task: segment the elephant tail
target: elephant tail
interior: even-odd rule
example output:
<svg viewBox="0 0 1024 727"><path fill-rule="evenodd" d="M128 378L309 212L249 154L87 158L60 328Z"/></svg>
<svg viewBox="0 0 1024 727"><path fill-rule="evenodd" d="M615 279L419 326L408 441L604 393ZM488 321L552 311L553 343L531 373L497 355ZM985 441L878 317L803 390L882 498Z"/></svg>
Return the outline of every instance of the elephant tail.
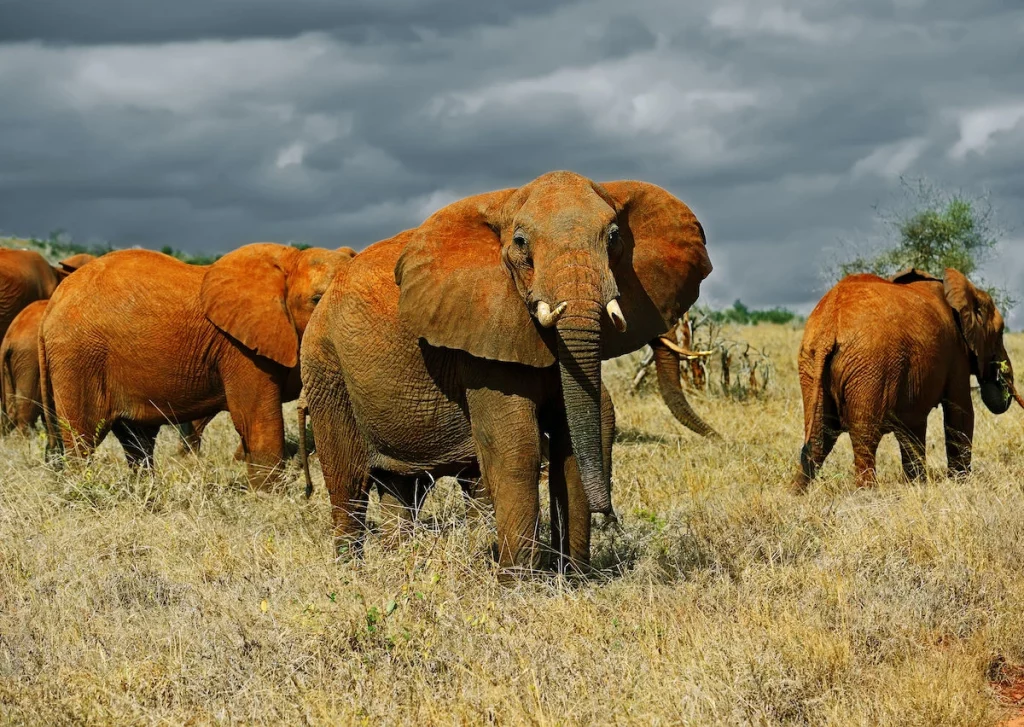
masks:
<svg viewBox="0 0 1024 727"><path fill-rule="evenodd" d="M14 421L8 409L8 396L14 401L15 391L15 385L12 365L11 361L13 353L11 348L5 346L0 349L0 433L6 434L14 429Z"/></svg>
<svg viewBox="0 0 1024 727"><path fill-rule="evenodd" d="M54 399L52 385L50 378L44 338L41 325L38 340L39 378L41 401L45 427L47 435L46 456L47 460L51 460L59 455L62 444L58 427L57 416L54 407Z"/></svg>
<svg viewBox="0 0 1024 727"><path fill-rule="evenodd" d="M313 485L310 472L308 459L306 422L308 406L305 395L304 388L300 393L297 404L298 430L298 447L300 460L305 480L305 495L308 500L311 496L313 491Z"/></svg>
<svg viewBox="0 0 1024 727"><path fill-rule="evenodd" d="M804 396L804 443L801 453L801 466L804 476L809 479L814 477L815 463L821 463L824 437L824 423L825 399L828 395L830 366L837 347L836 335L830 331L818 337L801 347L800 358L800 375Z"/></svg>

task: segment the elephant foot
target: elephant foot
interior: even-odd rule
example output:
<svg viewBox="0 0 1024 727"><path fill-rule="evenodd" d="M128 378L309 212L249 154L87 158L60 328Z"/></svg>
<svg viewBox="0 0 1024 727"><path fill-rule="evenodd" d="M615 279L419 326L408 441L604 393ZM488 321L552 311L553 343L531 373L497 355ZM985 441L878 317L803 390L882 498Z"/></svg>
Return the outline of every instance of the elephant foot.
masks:
<svg viewBox="0 0 1024 727"><path fill-rule="evenodd" d="M791 479L788 486L788 491L795 495L801 495L806 493L810 483L810 479L801 467L794 475Z"/></svg>

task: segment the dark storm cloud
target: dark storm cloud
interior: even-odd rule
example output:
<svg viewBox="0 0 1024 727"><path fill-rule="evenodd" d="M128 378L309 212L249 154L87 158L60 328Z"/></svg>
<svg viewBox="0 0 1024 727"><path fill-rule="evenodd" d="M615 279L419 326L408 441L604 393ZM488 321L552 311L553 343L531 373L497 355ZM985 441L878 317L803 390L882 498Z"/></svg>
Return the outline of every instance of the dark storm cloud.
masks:
<svg viewBox="0 0 1024 727"><path fill-rule="evenodd" d="M220 251L248 241L272 239L361 247L413 224L460 195L521 184L548 170L568 168L598 179L639 178L661 184L688 202L705 224L715 270L702 292L715 303L786 304L806 309L822 291L821 268L842 252L841 245L873 240L880 234L871 206L893 198L902 174L973 192L990 191L994 207L1019 240L1024 179L1024 91L1018 51L1024 13L1008 1L875 0L859 3L641 0L626 7L619 2L495 4L465 0L341 3L312 0L161 4L121 3L29 3L0 1L0 37L31 42L0 42L0 230L39 235L61 227L78 239ZM1024 244L1008 244L988 275L1019 288L1024 277Z"/></svg>
<svg viewBox="0 0 1024 727"><path fill-rule="evenodd" d="M195 0L88 0L4 0L0 5L0 42L41 40L46 42L92 44L161 42L203 39L286 38L309 32L331 33L348 42L417 41L419 29L442 33L457 32L479 25L508 23L513 17L550 9L559 3L548 0L518 0L514 4L449 0L427 3L417 0Z"/></svg>

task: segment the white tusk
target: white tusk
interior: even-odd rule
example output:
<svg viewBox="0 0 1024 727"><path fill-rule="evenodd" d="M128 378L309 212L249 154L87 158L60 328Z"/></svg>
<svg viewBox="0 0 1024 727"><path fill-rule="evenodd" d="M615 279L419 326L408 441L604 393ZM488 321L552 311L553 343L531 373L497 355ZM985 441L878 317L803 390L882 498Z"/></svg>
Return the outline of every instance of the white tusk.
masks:
<svg viewBox="0 0 1024 727"><path fill-rule="evenodd" d="M607 304L606 309L615 327L620 333L625 332L627 328L627 324L617 300L613 299Z"/></svg>
<svg viewBox="0 0 1024 727"><path fill-rule="evenodd" d="M548 303L544 301L539 301L536 307L536 318L543 327L549 328L555 325L567 307L567 302L562 302L552 311Z"/></svg>
<svg viewBox="0 0 1024 727"><path fill-rule="evenodd" d="M712 355L715 351L691 351L683 348L667 337L661 336L663 337L659 337L660 342L670 349L682 356L693 359Z"/></svg>

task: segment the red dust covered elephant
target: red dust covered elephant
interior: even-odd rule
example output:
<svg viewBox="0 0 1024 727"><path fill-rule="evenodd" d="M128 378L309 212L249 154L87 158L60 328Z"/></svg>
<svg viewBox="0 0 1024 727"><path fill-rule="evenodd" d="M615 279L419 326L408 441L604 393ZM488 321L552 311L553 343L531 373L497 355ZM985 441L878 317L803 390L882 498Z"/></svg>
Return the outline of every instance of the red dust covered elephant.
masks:
<svg viewBox="0 0 1024 727"><path fill-rule="evenodd" d="M43 397L51 450L57 448L58 429L65 448L87 455L111 430L123 446L130 464L150 464L157 432L162 424L193 421L227 409L240 436L251 483L259 488L273 479L285 455L284 427L281 406L308 319L337 271L350 261L351 253L315 248L303 250L271 243L254 243L230 252L209 266L190 265L156 251L128 250L109 253L83 269L59 288L44 313L40 335L39 352Z"/></svg>
<svg viewBox="0 0 1024 727"><path fill-rule="evenodd" d="M26 433L42 415L37 348L39 325L49 297L60 283L76 270L94 259L93 255L83 253L71 256L50 267L36 252L19 250L0 250L0 269L5 271L0 281L4 301L0 315L3 330L0 334L0 431L6 433L15 428ZM12 310L29 298L30 302L10 317ZM45 297L34 298L37 294Z"/></svg>
<svg viewBox="0 0 1024 727"><path fill-rule="evenodd" d="M359 548L367 487L373 479L391 499L414 507L416 477L453 474L478 465L496 512L499 565L532 567L537 563L538 485L542 434L549 434L552 544L561 564L587 565L591 512L613 513L602 429L601 360L634 351L665 333L698 297L700 283L711 271L702 226L687 206L660 187L640 182L597 183L570 172L553 172L519 188L472 196L443 208L418 227L364 249L329 290L310 323L302 350L302 379L332 509L338 549Z"/></svg>
<svg viewBox="0 0 1024 727"><path fill-rule="evenodd" d="M959 271L949 268L941 279L910 268L888 280L869 274L847 276L826 294L808 318L799 354L799 373L804 405L804 443L793 487L804 490L832 449L840 433L849 431L854 453L854 466L859 486L874 485L876 449L883 435L894 432L899 442L905 476L912 479L923 475L928 412L940 405L943 410L947 462L950 475L965 475L971 468L974 415L970 379L977 376L984 405L996 415L1006 411L1015 395L1012 367L1003 342L1004 322L991 297L968 281Z"/></svg>

